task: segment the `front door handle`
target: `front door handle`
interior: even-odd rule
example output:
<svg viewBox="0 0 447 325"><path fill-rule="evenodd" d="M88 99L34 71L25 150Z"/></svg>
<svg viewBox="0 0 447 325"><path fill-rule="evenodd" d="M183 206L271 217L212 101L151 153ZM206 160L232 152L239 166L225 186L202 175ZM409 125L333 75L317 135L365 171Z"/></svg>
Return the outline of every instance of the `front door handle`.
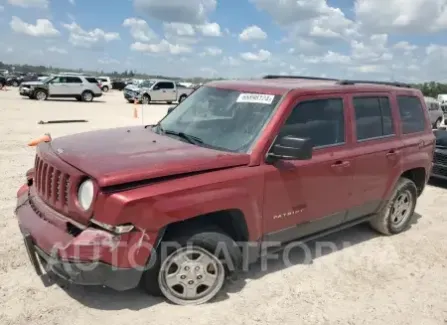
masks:
<svg viewBox="0 0 447 325"><path fill-rule="evenodd" d="M338 168L346 168L351 166L349 165L351 165L349 161L338 161L331 165L332 168L340 169Z"/></svg>

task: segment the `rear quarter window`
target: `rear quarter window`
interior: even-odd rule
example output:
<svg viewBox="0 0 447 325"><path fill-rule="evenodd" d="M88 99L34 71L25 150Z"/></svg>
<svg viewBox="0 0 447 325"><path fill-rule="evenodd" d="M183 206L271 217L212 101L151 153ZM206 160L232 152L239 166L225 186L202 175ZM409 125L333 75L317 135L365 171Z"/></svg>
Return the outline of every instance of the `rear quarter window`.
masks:
<svg viewBox="0 0 447 325"><path fill-rule="evenodd" d="M409 134L414 133L421 132L425 130L425 115L423 110L423 106L419 98L415 96L397 96L399 111L400 116L402 125L402 130L403 134Z"/></svg>

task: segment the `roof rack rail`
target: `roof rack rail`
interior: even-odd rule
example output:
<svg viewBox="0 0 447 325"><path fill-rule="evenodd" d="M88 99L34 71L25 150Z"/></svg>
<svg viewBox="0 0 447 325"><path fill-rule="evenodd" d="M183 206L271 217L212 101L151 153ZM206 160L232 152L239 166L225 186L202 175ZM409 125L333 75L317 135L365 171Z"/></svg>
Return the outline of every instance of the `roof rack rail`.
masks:
<svg viewBox="0 0 447 325"><path fill-rule="evenodd" d="M262 78L264 79L278 79L285 78L294 79L313 80L317 80L334 81L338 81L339 79L330 78L318 77L307 76L291 75L267 75Z"/></svg>
<svg viewBox="0 0 447 325"><path fill-rule="evenodd" d="M399 82L376 81L367 80L338 80L337 83L341 85L353 85L362 83L363 84L372 84L385 85L398 87L409 88L413 88L410 84Z"/></svg>
<svg viewBox="0 0 447 325"><path fill-rule="evenodd" d="M413 88L413 86L409 84L400 82L375 81L369 80L359 80L339 79L333 78L313 77L309 76L289 75L267 75L262 78L265 79L279 79L283 78L288 79L292 79L315 80L334 81L338 84L343 85L367 84L373 84L393 86L398 87L409 88Z"/></svg>

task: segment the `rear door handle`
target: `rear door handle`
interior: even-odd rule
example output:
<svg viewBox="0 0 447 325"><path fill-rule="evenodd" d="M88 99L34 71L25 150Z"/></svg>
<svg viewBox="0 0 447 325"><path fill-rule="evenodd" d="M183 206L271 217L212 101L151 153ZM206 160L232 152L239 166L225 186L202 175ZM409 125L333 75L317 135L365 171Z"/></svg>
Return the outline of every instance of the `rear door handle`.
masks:
<svg viewBox="0 0 447 325"><path fill-rule="evenodd" d="M398 151L394 150L390 150L387 154L386 152L386 157L391 160L395 160L397 157L399 153Z"/></svg>
<svg viewBox="0 0 447 325"><path fill-rule="evenodd" d="M338 168L336 169L342 168L346 168L350 166L350 162L348 161L338 161L331 165L332 168Z"/></svg>

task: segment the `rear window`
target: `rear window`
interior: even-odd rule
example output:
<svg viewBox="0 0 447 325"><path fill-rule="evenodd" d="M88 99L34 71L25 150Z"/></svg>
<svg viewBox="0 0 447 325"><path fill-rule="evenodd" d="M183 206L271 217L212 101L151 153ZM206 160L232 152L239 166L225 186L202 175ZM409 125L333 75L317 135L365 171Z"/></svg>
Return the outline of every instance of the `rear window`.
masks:
<svg viewBox="0 0 447 325"><path fill-rule="evenodd" d="M402 130L403 134L409 134L414 133L421 132L425 130L425 117L422 104L419 98L414 96L397 96L400 116L402 123Z"/></svg>
<svg viewBox="0 0 447 325"><path fill-rule="evenodd" d="M98 83L98 80L96 78L88 77L87 76L86 80L91 83Z"/></svg>

